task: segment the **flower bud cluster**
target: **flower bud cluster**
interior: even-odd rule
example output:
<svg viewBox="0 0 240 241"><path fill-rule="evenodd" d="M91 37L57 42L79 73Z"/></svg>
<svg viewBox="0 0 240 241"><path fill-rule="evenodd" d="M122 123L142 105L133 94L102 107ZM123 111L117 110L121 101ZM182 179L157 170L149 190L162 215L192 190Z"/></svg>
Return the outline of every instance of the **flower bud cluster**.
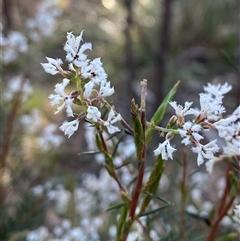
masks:
<svg viewBox="0 0 240 241"><path fill-rule="evenodd" d="M173 158L173 152L177 150L170 145L170 141L174 136L175 134L179 134L183 140L180 142L186 146L191 146L191 150L195 153L197 153L197 164L201 165L205 160L209 160L206 164L208 171L211 173L214 162L225 156L240 156L240 106L230 115L226 117L222 117L226 110L222 103L223 95L229 92L233 88L226 83L223 85L213 85L209 83L208 86L204 87L205 92L200 94L200 109L195 108L191 108L193 102L185 102L184 106L178 105L177 102L173 101L169 103L175 111L175 115L170 118L168 127L176 127L176 129L172 129L168 128L164 129L168 133L165 138L164 142L159 144L158 148L154 151L155 155L162 155L162 158L166 160ZM214 129L218 131L219 137L224 139L227 145L221 150L216 139L208 142L204 136L204 132L211 130L209 129ZM189 117L186 121L186 116L193 116L193 118ZM215 155L221 153L220 157Z"/></svg>
<svg viewBox="0 0 240 241"><path fill-rule="evenodd" d="M68 137L71 137L75 131L77 131L80 121L84 119L101 128L107 127L106 128L110 134L120 131L119 127L112 125L122 119L121 115L117 113L111 105L106 102L104 98L110 96L114 93L114 88L107 79L107 75L102 65L101 59L97 58L91 61L84 52L88 50L92 50L92 43L83 43L82 34L83 36L83 30L77 38L71 33L67 33L67 40L64 46L64 49L66 53L66 60L69 64L69 70L65 70L61 67L64 62L60 59L47 58L48 63L41 63L46 73L53 75L60 74L64 77L62 82L55 85L54 93L49 96L52 106L58 106L55 114L59 113L65 108L67 116L75 118L71 122L65 121L60 128ZM76 84L76 89L70 92L65 91L66 88L71 82ZM102 117L101 109L104 107L108 109L108 116L105 121ZM79 112L75 113L73 109L73 105L77 105L81 107Z"/></svg>

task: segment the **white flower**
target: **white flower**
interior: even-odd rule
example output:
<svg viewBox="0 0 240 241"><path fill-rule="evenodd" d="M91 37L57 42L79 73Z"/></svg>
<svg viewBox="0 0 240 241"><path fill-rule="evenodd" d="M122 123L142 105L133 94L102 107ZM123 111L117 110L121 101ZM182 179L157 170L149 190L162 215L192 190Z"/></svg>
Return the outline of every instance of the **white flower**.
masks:
<svg viewBox="0 0 240 241"><path fill-rule="evenodd" d="M102 68L102 63L100 59L101 58L97 58L95 59L89 63L86 61L84 65L83 65L81 69L81 73L84 78L90 78L94 83L98 85L103 82L104 83L108 82L107 81L107 76L108 76L105 71L103 67Z"/></svg>
<svg viewBox="0 0 240 241"><path fill-rule="evenodd" d="M171 146L169 140L165 140L164 142L159 144L158 148L155 151L154 149L154 153L156 156L161 154L163 160L168 160L168 158L169 158L173 159L172 154L172 153L177 150Z"/></svg>
<svg viewBox="0 0 240 241"><path fill-rule="evenodd" d="M236 127L234 124L234 123L237 119L237 116L233 115L231 115L231 116L224 119L222 119L214 123L213 125L218 131L218 133L220 137L225 139L226 141L230 141L233 137L235 133L237 128Z"/></svg>
<svg viewBox="0 0 240 241"><path fill-rule="evenodd" d="M3 93L3 99L7 101L11 100L15 97L16 93L21 92L22 101L26 101L33 92L33 89L28 79L22 79L25 77L18 75L20 76L15 76L11 78L8 82L7 91L6 89Z"/></svg>
<svg viewBox="0 0 240 241"><path fill-rule="evenodd" d="M19 57L19 53L23 53L27 51L29 49L28 42L27 38L21 33L16 31L9 31L7 35L8 36L4 36L1 30L0 36L1 56L1 61L6 64L7 64L14 61Z"/></svg>
<svg viewBox="0 0 240 241"><path fill-rule="evenodd" d="M94 85L95 85L93 81L90 81L84 85L84 90L83 95L85 99L90 99L91 95Z"/></svg>
<svg viewBox="0 0 240 241"><path fill-rule="evenodd" d="M28 241L34 241L45 240L49 238L50 234L49 230L47 230L49 229L43 226L40 226L40 227L30 232L28 232L26 239Z"/></svg>
<svg viewBox="0 0 240 241"><path fill-rule="evenodd" d="M64 78L62 83L60 85L59 83L55 85L55 94L51 94L49 97L49 98L51 101L51 105L53 106L57 105L61 103L61 101L64 101L62 105L59 107L58 107L56 112L54 113L56 114L62 111L65 106L66 108L67 116L73 116L73 113L71 105L72 105L74 99L71 97L71 93L70 95L68 95L64 92L65 88L68 84L71 81L65 78Z"/></svg>
<svg viewBox="0 0 240 241"><path fill-rule="evenodd" d="M197 146L192 148L192 151L198 154L197 161L198 166L202 164L204 162L204 158L207 159L215 159L214 153L218 152L219 150L219 148L217 144L216 145L217 140L214 140L205 145L203 145L199 143L198 144Z"/></svg>
<svg viewBox="0 0 240 241"><path fill-rule="evenodd" d="M57 1L40 1L38 5L33 17L34 18L28 18L26 22L26 26L29 32L30 38L34 41L41 41L43 38L43 36L48 37L52 36L55 32L58 21L57 18L62 12L62 11L59 7Z"/></svg>
<svg viewBox="0 0 240 241"><path fill-rule="evenodd" d="M226 83L223 85L217 84L219 85L213 85L209 83L208 82L208 86L205 86L204 89L206 92L211 94L217 98L217 99L221 101L223 97L223 95L229 92L232 88L232 86L227 83Z"/></svg>
<svg viewBox="0 0 240 241"><path fill-rule="evenodd" d="M113 124L122 119L121 115L119 114L116 116L113 109L111 109L108 115L108 117L107 121L104 121L103 125L107 127L109 133L112 134L119 131L121 130L119 128L112 125Z"/></svg>
<svg viewBox="0 0 240 241"><path fill-rule="evenodd" d="M97 107L93 106L89 106L87 110L87 115L86 117L90 120L95 121L93 122L98 122L98 120L101 116L101 112L99 111Z"/></svg>
<svg viewBox="0 0 240 241"><path fill-rule="evenodd" d="M226 147L223 148L223 152L225 156L240 156L240 137L239 135L237 139L236 137L236 141L231 143L229 142L228 141Z"/></svg>
<svg viewBox="0 0 240 241"><path fill-rule="evenodd" d="M169 102L169 104L174 108L176 115L177 116L183 118L185 115L189 115L189 110L193 102L185 102L184 107L181 105L177 105L177 102L175 101Z"/></svg>
<svg viewBox="0 0 240 241"><path fill-rule="evenodd" d="M232 114L233 115L237 116L239 120L240 118L240 104Z"/></svg>
<svg viewBox="0 0 240 241"><path fill-rule="evenodd" d="M179 134L180 132L181 137L184 137L181 143L185 144L185 146L190 145L192 140L193 142L194 140L198 142L204 138L197 132L200 132L202 128L200 125L192 123L192 122L189 121L185 123L182 128L184 129L179 129Z"/></svg>
<svg viewBox="0 0 240 241"><path fill-rule="evenodd" d="M67 40L64 46L64 49L67 53L66 58L68 62L72 62L73 63L78 67L82 67L87 59L87 57L84 53L87 49L91 50L92 48L92 44L90 43L85 43L81 45L83 31L82 31L79 36L75 37L72 33L67 33Z"/></svg>
<svg viewBox="0 0 240 241"><path fill-rule="evenodd" d="M99 91L98 96L100 97L104 97L111 96L114 92L114 87L110 87L110 82L106 82L106 83L101 82L100 90Z"/></svg>
<svg viewBox="0 0 240 241"><path fill-rule="evenodd" d="M232 87L226 83L223 85L213 85L208 83L208 86L205 86L204 89L207 93L200 93L200 105L201 109L199 110L195 109L191 109L190 113L200 117L201 120L208 119L206 120L213 121L218 121L221 117L221 115L225 112L225 108L222 104L223 95L230 91Z"/></svg>
<svg viewBox="0 0 240 241"><path fill-rule="evenodd" d="M62 125L61 127L60 125L60 130L62 130L63 131L66 136L67 134L69 139L72 135L73 135L75 131L77 131L79 124L79 120L77 119L75 120L74 120L70 122L65 121Z"/></svg>
<svg viewBox="0 0 240 241"><path fill-rule="evenodd" d="M238 217L240 220L240 203L239 205L235 205L234 212L237 218Z"/></svg>
<svg viewBox="0 0 240 241"><path fill-rule="evenodd" d="M200 93L200 110L196 109L192 109L188 112L196 116L200 116L202 120L203 119L206 119L212 121L216 121L220 119L223 112L224 114L225 110L225 107L221 105L223 104L217 99L213 98L212 94L208 93Z"/></svg>
<svg viewBox="0 0 240 241"><path fill-rule="evenodd" d="M58 147L63 141L63 137L59 135L54 133L56 130L56 125L52 124L44 128L42 133L38 140L42 150L44 151L48 151L54 147Z"/></svg>
<svg viewBox="0 0 240 241"><path fill-rule="evenodd" d="M212 174L214 164L215 164L218 159L212 159L208 160L205 164L206 169L208 172L208 173Z"/></svg>
<svg viewBox="0 0 240 241"><path fill-rule="evenodd" d="M239 109L240 111L239 106L233 113L233 114L228 117L224 119L222 119L217 122L213 123L213 125L218 131L218 133L220 137L225 139L226 143L226 145L223 149L223 156L239 156L240 154L240 123L238 113Z"/></svg>
<svg viewBox="0 0 240 241"><path fill-rule="evenodd" d="M56 60L52 58L46 57L46 58L48 61L48 63L41 63L41 64L43 67L46 73L48 73L52 75L55 75L60 72L63 72L63 68L62 70L61 66L63 63L61 59L56 59Z"/></svg>
<svg viewBox="0 0 240 241"><path fill-rule="evenodd" d="M41 131L41 118L40 111L36 109L32 109L29 114L23 115L19 118L19 121L24 129L24 131L25 133L33 135L35 133L39 132L40 129Z"/></svg>

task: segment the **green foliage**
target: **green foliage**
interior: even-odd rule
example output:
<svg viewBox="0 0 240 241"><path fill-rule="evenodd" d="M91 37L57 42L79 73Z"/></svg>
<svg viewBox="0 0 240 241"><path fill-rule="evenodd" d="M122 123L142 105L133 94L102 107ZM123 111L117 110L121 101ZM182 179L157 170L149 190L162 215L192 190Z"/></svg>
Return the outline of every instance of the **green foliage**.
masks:
<svg viewBox="0 0 240 241"><path fill-rule="evenodd" d="M150 121L150 123L153 123L155 125L159 125L163 118L167 109L169 101L171 101L176 92L178 87L180 83L181 82L177 82L172 88L166 96L165 98L153 116ZM154 130L153 130L150 125L146 131L146 142L148 143L152 137L154 133Z"/></svg>
<svg viewBox="0 0 240 241"><path fill-rule="evenodd" d="M65 32L73 31L78 33L80 29L87 29L88 39L93 40L94 55L98 55L102 57L110 78L116 85L116 89L120 90L114 102L116 106L125 106L125 91L133 84L125 81L128 70L125 66L124 39L124 32L127 25L125 8L117 1L87 1L75 2L60 1L64 6L63 15L59 20L53 36L37 43L30 41L31 45L27 53L21 55L18 60L6 65L1 65L3 83L7 83L12 74L24 72L30 73L30 79L35 87L34 96L19 109L11 139L9 155L7 162L7 170L10 170L9 183L5 186L6 196L10 201L1 205L0 230L0 240L23 240L27 232L46 224L45 220L46 202L45 195L36 197L31 194L31 187L38 184L43 184L50 180L66 184L66 188L73 193L76 186L81 185L80 180L84 171L98 174L100 164L93 164L84 160L92 159L100 152L104 153L106 159L105 166L112 177L116 179L116 173L122 175L122 170L128 169L134 176L128 184L125 192L121 192L121 200L116 204L112 204L105 211L113 211L113 215L106 222L102 236L104 241L108 239L108 228L117 221L112 217L117 213L121 214L117 226L117 238L131 230L132 220L128 219L132 188L136 184L140 165L135 169L137 160L128 156L123 164L116 166L113 160L118 154L118 147L127 135L132 133L126 129L121 137L117 134L110 137L114 146L106 150L98 132L96 136L96 142L98 150L82 152L76 157L75 153L82 149L86 150L83 139L82 128L79 137L55 150L44 152L36 145L35 137L27 133L19 121L21 115L29 113L31 109L37 108L43 110L43 117L39 118L41 128L51 122L62 122L62 117L53 116L47 97L55 82L56 78L44 76L39 63L44 61L43 55L63 57L59 50L65 40ZM174 3L173 9L171 51L167 59L166 81L162 88L168 89L176 79L182 79L181 100L188 94L188 90L192 80L197 81L192 84L197 88L198 84L211 79L220 73L225 80L224 72L234 74L239 72L235 57L237 46L237 21L238 14L237 1L180 0ZM148 178L143 183L138 204L140 208L136 218L143 216L148 220L148 230L156 230L160 225L166 234L160 240L179 241L181 236L179 216L182 208L175 203L174 198L179 196L183 181L177 180L176 169L182 170L182 164L169 170L165 170L164 162L160 156L155 160L148 152L152 165L147 161L147 169L152 168ZM133 38L135 79L147 78L153 80L153 89L157 86L158 80L153 78L154 62L159 45L157 37L160 7L152 1L135 1L133 10L133 23L131 33ZM132 103L132 113L135 147L136 145L138 162L142 159L144 144L149 144L154 134L152 125L160 125L167 113L167 107L179 87L179 81L170 91L152 118L144 134L137 104ZM186 212L186 240L191 241L205 240L208 230L206 223L212 222L217 211L217 206L213 206L209 214L209 220L198 214ZM190 47L204 47L209 55L205 64L195 65L195 60L182 58L182 54ZM4 124L1 133L1 142L6 138L4 131L6 119L9 114L10 104L1 103L0 122ZM237 235L233 228L228 229L223 227L223 231L230 232L219 235L217 241L237 240ZM231 185L230 192L231 196L238 195L239 185L236 175L233 173L229 176ZM201 209L200 203L196 204L190 198L191 192L196 186L192 185L187 189L182 198L184 202L188 202ZM66 216L71 220L77 220L73 196L69 202L69 208ZM172 185L165 192L159 187L163 181L163 173L164 169ZM21 26L22 18L15 28L25 33L29 31ZM20 3L16 8L19 13L27 12ZM164 230L166 222L173 228L169 231ZM151 203L158 204L158 208L151 208ZM237 162L230 163L237 168ZM204 195L211 198L211 192ZM108 3L116 4L112 7L106 4ZM19 18L28 17L20 14ZM154 24L149 25L149 18ZM178 189L175 181L180 184ZM15 198L21 201L15 203ZM168 161L169 166L174 165Z"/></svg>
<svg viewBox="0 0 240 241"><path fill-rule="evenodd" d="M21 193L21 200L12 207L12 203L8 203L4 204L1 208L0 227L1 227L0 232L0 240L11 240L11 236L26 230L36 229L43 223L44 219L45 205L44 196L39 197L35 197L28 193Z"/></svg>

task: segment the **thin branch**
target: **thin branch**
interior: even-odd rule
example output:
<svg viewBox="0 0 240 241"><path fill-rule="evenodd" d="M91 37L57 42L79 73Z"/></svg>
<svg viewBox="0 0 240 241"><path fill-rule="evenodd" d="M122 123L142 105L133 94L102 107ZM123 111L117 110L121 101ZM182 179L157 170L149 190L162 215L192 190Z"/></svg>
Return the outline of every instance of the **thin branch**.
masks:
<svg viewBox="0 0 240 241"><path fill-rule="evenodd" d="M186 239L186 228L185 230L186 224L185 214L184 207L185 209L185 204L186 186L187 168L187 153L188 152L184 151L183 156L183 170L182 177L181 194L181 225L182 237L182 241L185 241Z"/></svg>
<svg viewBox="0 0 240 241"><path fill-rule="evenodd" d="M215 217L213 223L212 223L210 232L206 240L206 241L210 241L214 240L219 228L219 225L225 215L227 215L228 211L231 207L234 201L235 197L236 196L229 197L229 201L228 198L230 189L230 185L229 174L231 167L229 164L226 172L225 179L226 183L220 205L219 204L218 209Z"/></svg>
<svg viewBox="0 0 240 241"><path fill-rule="evenodd" d="M101 131L100 132L99 128L97 128L100 139L104 150L104 151L105 156L108 160L110 155L107 147L107 146ZM121 183L114 169L115 168L111 168L111 173L109 173L117 183L121 191L122 190L125 194L126 192L126 191L122 184Z"/></svg>

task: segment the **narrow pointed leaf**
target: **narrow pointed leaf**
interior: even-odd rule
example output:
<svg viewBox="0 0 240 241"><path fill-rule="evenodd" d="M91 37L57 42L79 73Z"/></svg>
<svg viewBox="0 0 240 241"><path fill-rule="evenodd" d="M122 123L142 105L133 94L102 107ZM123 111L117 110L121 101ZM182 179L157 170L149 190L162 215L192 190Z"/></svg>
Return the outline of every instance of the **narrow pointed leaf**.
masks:
<svg viewBox="0 0 240 241"><path fill-rule="evenodd" d="M160 211L170 206L170 204L166 205L156 209L147 211L141 214L139 217L146 216L150 214L152 214Z"/></svg>
<svg viewBox="0 0 240 241"><path fill-rule="evenodd" d="M120 240L120 235L121 237L123 227L126 221L128 210L128 206L122 206L119 220L118 221L116 239L117 238L116 240Z"/></svg>
<svg viewBox="0 0 240 241"><path fill-rule="evenodd" d="M169 101L171 101L176 92L178 87L180 83L180 81L178 81L169 92L157 110L153 116L150 122L152 122L156 125L159 125L163 118L167 109ZM154 133L154 131L150 128L152 127L148 127L146 131L146 142L148 143L153 135Z"/></svg>
<svg viewBox="0 0 240 241"><path fill-rule="evenodd" d="M119 138L118 142L117 142L113 151L112 156L114 157L116 153L119 146L119 145L123 139L124 137L125 136L121 136L121 138Z"/></svg>
<svg viewBox="0 0 240 241"><path fill-rule="evenodd" d="M127 202L121 202L123 203L119 203L112 206L104 210L104 211L108 211L115 210L127 205Z"/></svg>
<svg viewBox="0 0 240 241"><path fill-rule="evenodd" d="M136 148L136 152L138 160L141 161L142 157L142 152L144 148L143 149L144 143L144 134L142 126L141 119L138 112L138 106L136 105L134 100L132 100L131 107L131 111L132 119L134 127L134 139Z"/></svg>
<svg viewBox="0 0 240 241"><path fill-rule="evenodd" d="M84 152L78 153L78 155L93 155L101 153L98 151L86 151Z"/></svg>
<svg viewBox="0 0 240 241"><path fill-rule="evenodd" d="M120 169L122 167L127 165L131 163L131 161L125 161L123 164L115 167L115 170Z"/></svg>
<svg viewBox="0 0 240 241"><path fill-rule="evenodd" d="M171 204L171 202L167 200L166 199L159 196L152 196L152 199L157 199L165 203L170 204ZM146 194L150 195L151 194L146 192Z"/></svg>
<svg viewBox="0 0 240 241"><path fill-rule="evenodd" d="M141 214L146 208L152 199L156 192L159 185L160 180L164 169L164 161L161 156L162 155L159 155L153 168L149 178L144 187L143 188L143 192L147 193L146 194L144 197L141 205L139 214Z"/></svg>
<svg viewBox="0 0 240 241"><path fill-rule="evenodd" d="M116 132L113 134L108 138L106 139L109 140L110 140L122 132L123 131L119 131L117 132Z"/></svg>

